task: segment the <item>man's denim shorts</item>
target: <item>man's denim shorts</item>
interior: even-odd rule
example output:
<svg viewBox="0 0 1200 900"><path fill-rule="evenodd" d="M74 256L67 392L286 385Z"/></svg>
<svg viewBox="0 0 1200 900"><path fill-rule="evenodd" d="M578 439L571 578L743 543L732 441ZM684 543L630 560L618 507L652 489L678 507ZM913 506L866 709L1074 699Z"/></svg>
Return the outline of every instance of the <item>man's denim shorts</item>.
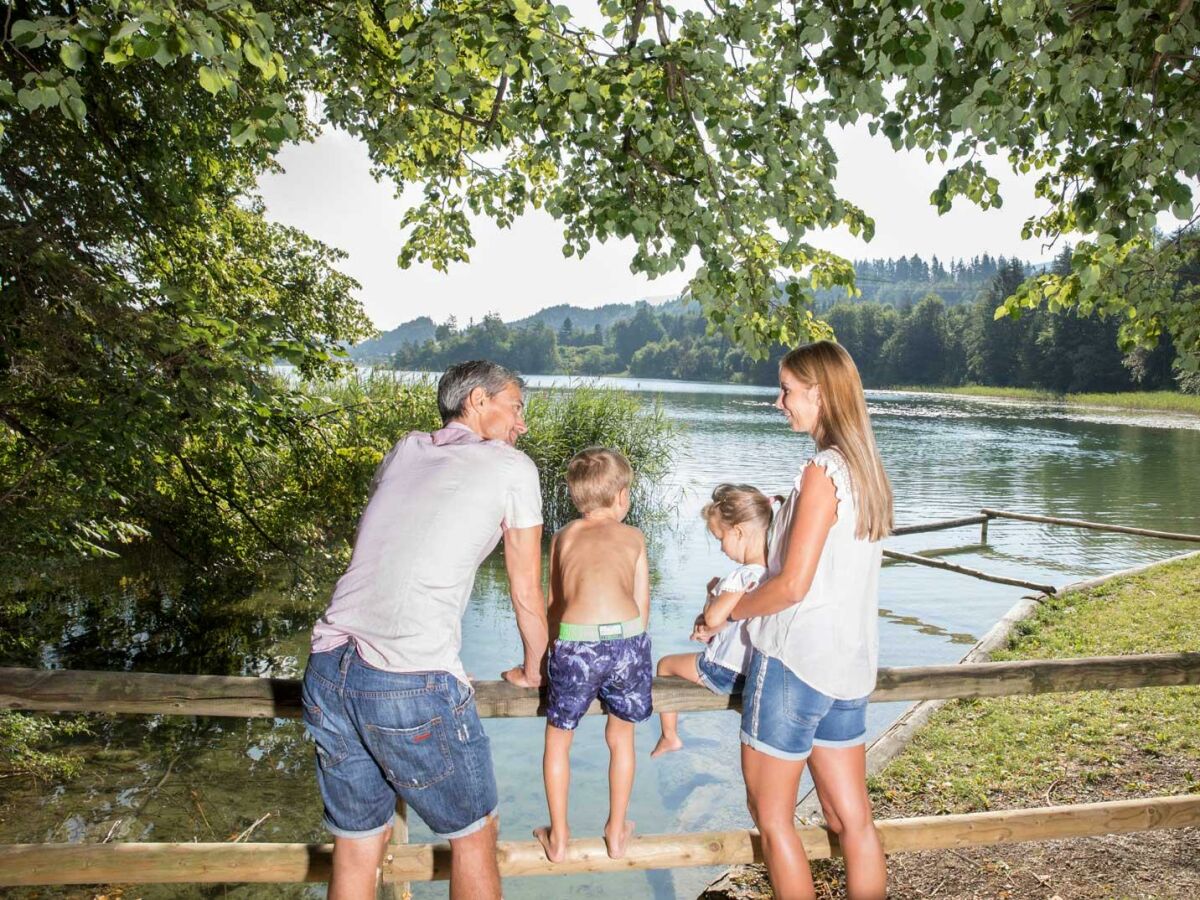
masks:
<svg viewBox="0 0 1200 900"><path fill-rule="evenodd" d="M714 693L721 695L729 695L743 692L745 683L745 676L740 672L733 670L707 659L703 654L698 654L697 659L697 668L700 679L700 683Z"/></svg>
<svg viewBox="0 0 1200 900"><path fill-rule="evenodd" d="M814 747L847 747L865 744L867 699L837 700L816 690L798 677L781 662L754 650L743 694L741 741L754 749L780 759L805 760Z"/></svg>
<svg viewBox="0 0 1200 900"><path fill-rule="evenodd" d="M336 649L310 655L302 687L303 719L316 748L319 789L324 803L326 828L339 837L362 838L382 832L391 822L399 795L441 839L462 838L482 828L497 808L498 796L488 739L478 718L472 689L447 672L397 673L372 668L362 661L352 641Z"/></svg>

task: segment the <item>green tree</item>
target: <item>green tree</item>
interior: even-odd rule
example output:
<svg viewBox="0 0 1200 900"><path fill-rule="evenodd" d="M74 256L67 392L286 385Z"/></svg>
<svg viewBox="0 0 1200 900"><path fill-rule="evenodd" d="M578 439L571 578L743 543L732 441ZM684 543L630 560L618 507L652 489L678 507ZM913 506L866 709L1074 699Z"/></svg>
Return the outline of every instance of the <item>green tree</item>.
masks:
<svg viewBox="0 0 1200 900"><path fill-rule="evenodd" d="M899 320L896 330L885 342L882 352L890 379L893 384L939 385L944 383L949 344L944 303L937 295L928 295Z"/></svg>
<svg viewBox="0 0 1200 900"><path fill-rule="evenodd" d="M1001 267L987 291L982 294L972 306L964 342L967 378L980 384L999 386L1014 386L1020 384L1026 375L1023 349L1031 339L1031 317L1009 316L998 318L993 314L998 306L1019 289L1025 280L1025 273L1020 261L1013 260Z"/></svg>
<svg viewBox="0 0 1200 900"><path fill-rule="evenodd" d="M660 340L664 335L664 331L658 318L648 304L641 304L632 318L616 322L610 330L610 334L614 350L620 360L627 365L638 350L650 343Z"/></svg>
<svg viewBox="0 0 1200 900"><path fill-rule="evenodd" d="M422 259L440 268L469 256L472 212L506 225L532 205L544 207L563 223L566 254L584 253L609 236L634 239L633 269L654 276L681 266L692 251L702 260L690 289L712 321L759 354L772 342L823 331L806 307L813 289L853 283L850 264L808 242L811 231L842 224L869 238L872 220L832 188L836 161L825 130L864 118L894 143L951 164L932 200L944 210L959 196L988 207L1002 200L979 152L1005 149L1017 171L1036 171L1049 212L1026 225L1030 235L1082 234L1070 276L1042 275L1011 303L1133 309L1125 326L1128 341L1168 327L1187 358L1196 357L1196 335L1153 286L1103 284L1100 276L1151 250L1154 214L1168 209L1185 218L1192 213L1190 181L1200 174L1196 117L1200 88L1192 73L1198 21L1190 4L1166 0L1122 0L1084 7L1032 0L1022 8L1004 0L863 0L850 9L835 1L798 5L720 1L682 12L657 1L600 0L603 24L597 33L575 21L568 7L533 1L378 4L359 0L333 6L247 0L188 7L122 0L60 7L47 2L23 4L5 36L4 122L9 131L30 129L52 115L71 126L106 111L97 84L129 84L154 66L192 80L220 100L229 141L262 156L303 133L303 90L321 95L327 120L365 140L378 176L424 184L425 202L409 213L402 263ZM180 104L166 118L184 118L189 107Z"/></svg>

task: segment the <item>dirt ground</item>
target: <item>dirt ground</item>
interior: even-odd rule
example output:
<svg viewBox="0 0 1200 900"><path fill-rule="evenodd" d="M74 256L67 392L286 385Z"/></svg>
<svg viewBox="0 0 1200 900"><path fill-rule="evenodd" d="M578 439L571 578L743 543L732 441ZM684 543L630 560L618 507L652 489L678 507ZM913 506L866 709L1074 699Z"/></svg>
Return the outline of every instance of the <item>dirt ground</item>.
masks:
<svg viewBox="0 0 1200 900"><path fill-rule="evenodd" d="M1039 900L1197 900L1200 896L1200 829L1192 828L1101 837L900 854L889 858L889 898L900 900L931 898ZM702 900L764 900L773 896L762 867L744 867L702 895ZM844 869L839 861L826 861L813 865L818 899L845 898Z"/></svg>

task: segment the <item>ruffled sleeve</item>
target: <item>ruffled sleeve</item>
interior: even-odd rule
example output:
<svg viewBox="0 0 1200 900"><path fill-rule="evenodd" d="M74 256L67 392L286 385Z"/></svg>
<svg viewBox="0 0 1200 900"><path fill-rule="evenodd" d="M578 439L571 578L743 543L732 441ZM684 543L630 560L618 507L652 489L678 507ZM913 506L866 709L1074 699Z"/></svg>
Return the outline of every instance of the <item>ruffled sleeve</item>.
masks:
<svg viewBox="0 0 1200 900"><path fill-rule="evenodd" d="M854 502L848 467L844 458L839 451L833 448L827 448L818 452L811 457L809 462L821 465L834 485L838 503L839 519L843 503L849 503L853 508ZM802 490L802 485L804 472L807 468L807 464L795 480L796 490Z"/></svg>

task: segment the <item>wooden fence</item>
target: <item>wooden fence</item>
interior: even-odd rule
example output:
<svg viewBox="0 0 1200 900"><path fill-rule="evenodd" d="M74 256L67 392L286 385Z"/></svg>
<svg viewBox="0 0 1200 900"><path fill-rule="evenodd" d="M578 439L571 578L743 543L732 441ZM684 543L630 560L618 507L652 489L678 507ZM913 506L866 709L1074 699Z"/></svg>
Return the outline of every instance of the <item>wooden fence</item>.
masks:
<svg viewBox="0 0 1200 900"><path fill-rule="evenodd" d="M0 845L0 885L155 883L298 882L327 880L330 870L330 844L238 843L107 843L83 845ZM300 714L300 682L288 679L0 668L0 709L171 715L297 718ZM1130 656L978 663L881 669L872 701L926 700L1200 684L1200 651ZM1200 794L1021 810L886 820L877 823L887 853L1073 837L1200 825ZM550 864L537 843L500 841L497 852L502 876L547 875L749 863L763 859L756 832L735 831L637 836L624 859L610 860L600 839L573 839L564 863ZM409 882L442 879L448 876L449 847L445 844L407 844L407 824L402 804L382 871L384 886L396 889ZM1200 537L984 509L976 516L897 528L895 534L915 534L977 524L986 543L988 522L997 518L1021 519L1197 542ZM499 682L476 683L478 710L483 717L533 717L544 713L539 692ZM655 679L656 710L706 711L738 708L738 699L713 695L700 686L673 679ZM840 855L835 836L822 827L798 828L810 858ZM987 578L986 573L903 553L904 560ZM1052 592L1054 588L1011 579L1002 581Z"/></svg>

